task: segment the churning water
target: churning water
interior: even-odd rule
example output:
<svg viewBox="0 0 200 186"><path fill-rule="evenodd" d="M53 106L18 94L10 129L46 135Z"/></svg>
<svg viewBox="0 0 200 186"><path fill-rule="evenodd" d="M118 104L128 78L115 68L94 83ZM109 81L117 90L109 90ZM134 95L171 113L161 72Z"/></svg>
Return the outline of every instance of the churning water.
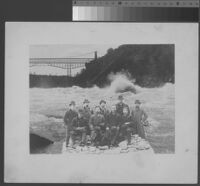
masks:
<svg viewBox="0 0 200 186"><path fill-rule="evenodd" d="M64 139L63 119L62 119L70 101L72 100L76 101L77 107L81 106L84 99L86 98L90 100L90 104L91 108L98 104L101 99L105 99L107 102L107 107L110 108L112 104L116 104L118 95L122 94L126 103L133 109L135 100L139 99L142 103L141 107L145 110L149 117L150 127L146 129L147 137L153 148L156 153L174 153L175 149L175 99L174 84L167 83L163 87L155 88L142 88L133 84L134 83L123 74L117 74L110 77L111 82L112 81L110 86L103 88L99 88L95 86L92 88L83 88L75 86L67 88L30 88L30 123L32 128L36 129L40 127L45 126L47 131L50 131L58 141ZM130 91L123 92L127 87L131 87L136 90L136 94Z"/></svg>

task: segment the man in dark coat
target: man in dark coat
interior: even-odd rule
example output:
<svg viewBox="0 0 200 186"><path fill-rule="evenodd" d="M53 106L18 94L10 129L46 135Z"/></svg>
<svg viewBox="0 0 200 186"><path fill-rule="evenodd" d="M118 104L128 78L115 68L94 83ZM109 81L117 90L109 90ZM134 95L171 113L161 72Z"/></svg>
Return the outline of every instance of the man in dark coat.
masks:
<svg viewBox="0 0 200 186"><path fill-rule="evenodd" d="M93 112L90 108L89 106L89 102L90 103L88 99L85 99L83 102L83 113L84 117L87 121L89 123L90 118ZM87 131L87 135L90 135L91 133L90 129L88 126L86 130Z"/></svg>
<svg viewBox="0 0 200 186"><path fill-rule="evenodd" d="M110 146L116 146L117 144L117 139L119 132L119 127L120 129L119 124L120 124L119 121L120 118L118 113L116 111L116 107L114 104L111 108L111 112L109 113L108 120L108 124L110 135Z"/></svg>
<svg viewBox="0 0 200 186"><path fill-rule="evenodd" d="M143 126L148 117L145 111L140 108L141 102L138 100L136 100L135 103L135 108L132 112L132 117L134 121L134 122L136 125L136 131L140 137L145 139L145 135L144 126Z"/></svg>
<svg viewBox="0 0 200 186"><path fill-rule="evenodd" d="M103 131L104 133L106 129L105 120L104 116L101 114L100 113L100 107L98 106L95 107L95 111L94 113L91 117L89 123L89 124L91 131L91 136L92 144L98 146L101 142Z"/></svg>
<svg viewBox="0 0 200 186"><path fill-rule="evenodd" d="M109 110L107 110L106 106L106 102L105 100L101 100L99 103L100 107L100 115L101 113L104 117L105 121L105 127L103 131L102 132L102 136L100 145L110 145L110 141L109 136L110 138L110 133L108 125Z"/></svg>
<svg viewBox="0 0 200 186"><path fill-rule="evenodd" d="M99 103L100 107L100 114L102 114L103 115L105 119L105 123L107 124L108 120L109 112L106 107L106 101L105 100L101 100Z"/></svg>
<svg viewBox="0 0 200 186"><path fill-rule="evenodd" d="M128 110L128 114L130 114L130 110L128 105L124 103L124 99L122 95L119 95L118 99L119 101L116 105L116 112L120 115L122 116L123 114L123 109L125 106Z"/></svg>
<svg viewBox="0 0 200 186"><path fill-rule="evenodd" d="M92 113L92 109L91 111L89 104L90 103L88 99L85 99L83 102L83 112L85 117L89 120L90 117Z"/></svg>
<svg viewBox="0 0 200 186"><path fill-rule="evenodd" d="M120 124L120 133L119 131L120 135L119 134L120 139L118 140L123 141L124 139L127 140L128 144L128 146L131 142L131 135L134 131L134 123L132 118L130 114L129 115L129 111L128 107L124 107L123 110L123 114L120 118L119 120Z"/></svg>
<svg viewBox="0 0 200 186"><path fill-rule="evenodd" d="M84 113L82 109L79 109L78 114L78 116L74 118L73 117L72 124L72 129L70 133L72 140L72 142L73 146L75 141L76 136L81 136L81 141L80 145L83 146L85 145L86 141L86 130L88 126L87 118L86 120L84 117Z"/></svg>
<svg viewBox="0 0 200 186"><path fill-rule="evenodd" d="M72 126L71 128L73 118L77 117L78 115L76 111L75 110L75 103L76 102L72 101L71 102L69 105L69 110L65 113L64 120L65 127L66 131L66 146L67 148L69 144L70 134L70 133L72 129Z"/></svg>

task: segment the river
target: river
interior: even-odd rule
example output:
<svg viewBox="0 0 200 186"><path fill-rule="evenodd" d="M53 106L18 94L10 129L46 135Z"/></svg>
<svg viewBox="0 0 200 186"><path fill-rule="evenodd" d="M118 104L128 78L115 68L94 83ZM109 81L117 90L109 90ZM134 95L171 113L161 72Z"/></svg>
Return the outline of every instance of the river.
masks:
<svg viewBox="0 0 200 186"><path fill-rule="evenodd" d="M141 107L145 110L148 115L148 119L151 125L146 130L147 138L156 153L175 153L175 99L174 84L168 83L161 87L157 88L142 88L132 83L128 78L123 75L118 75L113 78L110 86L103 88L99 88L95 86L92 88L83 88L75 86L66 88L30 88L30 125L33 130L42 130L48 132L53 136L54 140L58 142L63 140L65 136L65 132L63 126L63 117L70 101L72 100L76 101L77 107L81 106L84 99L86 98L90 100L91 109L98 104L101 99L106 99L108 110L113 104L117 103L117 98L120 93L124 96L124 101L133 109L135 100L139 99L142 103ZM136 94L129 91L123 92L123 90L128 86L133 86L136 90Z"/></svg>

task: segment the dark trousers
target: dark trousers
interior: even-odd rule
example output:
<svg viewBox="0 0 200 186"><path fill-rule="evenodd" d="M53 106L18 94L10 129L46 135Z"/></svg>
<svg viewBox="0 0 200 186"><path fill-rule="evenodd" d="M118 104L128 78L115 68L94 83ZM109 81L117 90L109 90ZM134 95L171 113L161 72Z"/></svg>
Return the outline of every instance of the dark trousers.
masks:
<svg viewBox="0 0 200 186"><path fill-rule="evenodd" d="M110 129L110 145L117 145L117 140L119 133L119 127L115 126L112 126Z"/></svg>
<svg viewBox="0 0 200 186"><path fill-rule="evenodd" d="M70 131L70 135L72 140L72 145L74 145L76 137L79 136L81 136L81 144L85 144L86 142L86 129L84 128L80 130L76 129Z"/></svg>
<svg viewBox="0 0 200 186"><path fill-rule="evenodd" d="M70 145L69 144L70 136L70 131L71 131L69 126L65 126L66 132L66 146Z"/></svg>
<svg viewBox="0 0 200 186"><path fill-rule="evenodd" d="M94 127L91 131L91 139L92 143L96 145L96 144L100 142L101 136L101 131L100 127Z"/></svg>
<svg viewBox="0 0 200 186"><path fill-rule="evenodd" d="M123 141L124 139L127 140L128 144L132 143L131 142L131 135L135 133L135 130L133 126L127 125L125 125L125 124L121 126L120 131L120 136Z"/></svg>
<svg viewBox="0 0 200 186"><path fill-rule="evenodd" d="M107 130L103 130L101 131L101 135L100 146L106 146L104 145L109 146L110 146L110 130L109 129Z"/></svg>
<svg viewBox="0 0 200 186"><path fill-rule="evenodd" d="M108 134L104 127L96 126L91 130L91 138L92 142L95 146L102 145L107 145L108 141L107 143L108 140L107 139L109 135Z"/></svg>

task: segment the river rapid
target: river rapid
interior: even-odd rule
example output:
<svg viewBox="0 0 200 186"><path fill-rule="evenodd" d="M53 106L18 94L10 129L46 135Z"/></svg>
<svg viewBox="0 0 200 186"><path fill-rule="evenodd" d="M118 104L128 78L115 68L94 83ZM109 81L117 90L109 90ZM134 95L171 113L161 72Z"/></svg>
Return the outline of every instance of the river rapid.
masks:
<svg viewBox="0 0 200 186"><path fill-rule="evenodd" d="M150 127L146 128L147 138L156 153L175 153L175 97L174 84L168 83L158 88L142 88L133 84L132 80L128 79L124 74L117 74L111 78L111 82L110 86L103 88L99 88L95 86L92 88L83 88L75 86L66 88L30 88L30 127L34 130L39 130L41 129L50 133L54 136L55 141L60 141L64 139L65 133L63 125L63 117L68 107L69 102L74 100L79 108L85 98L89 99L91 108L99 104L100 99L106 99L108 110L114 104L116 104L118 96L122 94L126 103L133 109L135 100L139 99L142 103L141 107L145 110L148 115L148 119L150 123ZM124 91L127 87L131 87L135 89L136 93L129 91Z"/></svg>

